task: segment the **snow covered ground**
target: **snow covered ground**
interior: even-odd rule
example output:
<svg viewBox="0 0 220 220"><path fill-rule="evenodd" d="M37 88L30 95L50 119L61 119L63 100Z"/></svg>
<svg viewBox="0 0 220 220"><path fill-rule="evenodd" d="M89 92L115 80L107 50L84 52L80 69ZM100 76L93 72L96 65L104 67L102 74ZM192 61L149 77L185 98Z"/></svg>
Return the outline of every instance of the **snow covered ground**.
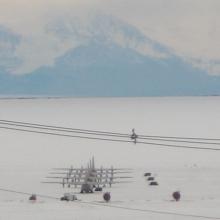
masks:
<svg viewBox="0 0 220 220"><path fill-rule="evenodd" d="M67 167L71 165L78 167L87 163L90 158L94 155L97 167L102 165L106 167L110 166L132 168L133 183L119 184L104 190L111 192L112 200L107 204L103 202L102 193L97 193L86 195L76 194L80 202L68 203L46 198L40 198L35 204L28 202L28 195L17 194L0 191L0 219L20 219L24 220L35 219L55 220L60 219L66 220L79 219L91 220L136 219L168 220L173 219L193 219L195 217L179 216L146 212L146 210L151 210L214 217L220 218L219 206L220 202L220 152L203 150L170 148L147 145L89 140L27 133L0 129L1 150L0 159L0 188L47 195L60 198L64 192L73 191L78 193L79 189L64 189L59 185L49 185L41 183L52 167ZM45 99L0 99L0 119L38 123L68 127L124 133L130 133L133 127L138 134L153 135L219 138L220 124L220 97L182 97L180 98L121 98ZM143 176L144 172L152 172L160 186L150 186ZM182 195L181 202L172 202L172 193L176 190L180 190ZM130 208L134 210L116 208L118 207Z"/></svg>

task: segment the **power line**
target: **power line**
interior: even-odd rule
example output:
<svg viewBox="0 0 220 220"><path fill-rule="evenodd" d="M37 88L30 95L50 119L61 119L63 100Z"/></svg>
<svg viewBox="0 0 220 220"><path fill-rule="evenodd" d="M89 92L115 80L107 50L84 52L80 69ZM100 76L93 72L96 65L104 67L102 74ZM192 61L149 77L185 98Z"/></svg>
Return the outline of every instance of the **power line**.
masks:
<svg viewBox="0 0 220 220"><path fill-rule="evenodd" d="M107 207L126 210L133 211L135 211L149 213L155 214L168 215L178 216L185 217L195 218L206 219L216 219L214 220L218 219L219 220L220 218L220 217L213 217L200 215L186 214L174 212L158 211L157 210L145 209L133 208L129 207L117 206L109 204L102 204L94 203L93 201L92 205L102 206ZM80 202L83 203L87 203L87 202ZM92 204L90 203L88 201L88 205L89 204Z"/></svg>
<svg viewBox="0 0 220 220"><path fill-rule="evenodd" d="M89 130L72 128L64 127L54 126L39 124L30 123L13 121L5 120L0 120L0 124L2 124L19 127L34 128L45 130L59 131L66 132L85 134L93 135L98 136L105 136L125 138L130 138L131 135L127 134L118 133L112 132L99 131L93 130ZM185 140L181 139L170 139L171 137L155 136L138 135L138 139L149 140L157 141L161 142L171 142L197 144L216 145L220 145L220 143L196 141ZM217 139L216 139L214 140L219 140Z"/></svg>
<svg viewBox="0 0 220 220"><path fill-rule="evenodd" d="M132 136L130 134L122 133L111 132L96 130L81 129L75 128L48 125L36 123L31 123L18 121L6 120L0 120L0 123L5 123L16 124L17 126L22 125L36 126L36 128L38 127L54 129L60 130L68 132L72 131L73 132L82 132L80 133L88 132L88 134L107 135L111 135L121 137L128 137ZM183 140L199 140L216 141L220 141L220 138L210 138L192 137L188 137L172 136L168 136L150 135L138 135L139 140L140 139L143 139L148 138L152 140L161 140L166 141L164 140L171 139L169 140L179 142L178 140L180 140L180 142ZM210 142L206 144L220 144L220 143L216 143ZM199 144L205 142L198 142ZM172 139L177 139L175 140L171 140ZM198 143L196 142L191 142L194 143Z"/></svg>
<svg viewBox="0 0 220 220"><path fill-rule="evenodd" d="M182 139L184 140L180 139L182 140L178 139L180 140L175 139L161 138L154 138L138 136L139 139L150 140L160 141L165 142L172 142L183 143L198 144L214 145L219 145L220 147L220 142L216 143L218 142L210 142L194 141L187 141L187 138L186 140Z"/></svg>
<svg viewBox="0 0 220 220"><path fill-rule="evenodd" d="M32 195L32 193L18 191L9 189L1 188L0 187L0 191L13 193L16 194L28 195ZM56 199L60 199L52 196L39 194L35 194L38 196L43 198Z"/></svg>
<svg viewBox="0 0 220 220"><path fill-rule="evenodd" d="M171 212L155 210L147 209L134 208L122 206L118 206L110 204L105 204L94 202L90 202L80 201L78 200L73 203L77 203L84 204L104 207L111 208L119 209L123 210L140 212L156 214L164 215L177 216L186 217L203 219L207 219L220 220L220 217L214 217L201 215L187 214L180 213L176 212ZM23 192L9 189L1 188L0 187L0 191L13 193L17 194L28 195L32 195L31 193ZM39 194L35 194L39 197L52 199L57 200L59 200L59 198L52 196L45 195Z"/></svg>
<svg viewBox="0 0 220 220"><path fill-rule="evenodd" d="M144 144L149 145L162 146L172 148L182 148L189 149L204 150L209 150L216 151L220 151L220 148L203 147L185 146L187 145L175 145L158 143L148 142L137 141L136 143Z"/></svg>
<svg viewBox="0 0 220 220"><path fill-rule="evenodd" d="M94 131L88 130L82 131L84 130L78 129L62 128L57 128L56 126L52 126L34 125L28 125L16 123L12 123L2 122L1 121L0 119L0 124L14 126L18 127L33 128L45 130L57 131L61 132L59 131L70 133L78 133L83 134L96 135L103 136L120 137L130 137L128 136L124 136L113 134L98 133Z"/></svg>
<svg viewBox="0 0 220 220"><path fill-rule="evenodd" d="M73 132L80 132L84 133L89 132L86 134L91 134L108 135L114 135L122 137L130 137L130 134L126 134L113 132L102 131L94 130L82 129L66 127L58 126L44 125L46 124L31 123L16 121L4 120L0 120L0 123L7 123L19 125L19 124L24 126L24 125L33 127L34 126L41 128L49 128L60 131Z"/></svg>
<svg viewBox="0 0 220 220"><path fill-rule="evenodd" d="M8 125L12 126L30 128L35 128L44 130L61 131L71 133L76 133L102 136L121 137L131 138L129 136L129 135L124 136L120 135L122 134L116 135L116 133L113 134L99 133L98 132L89 130L91 132L88 132L88 130L76 129L78 130L67 128L59 128L56 126L34 125L36 124L31 125L31 123L24 123L26 124L15 122L1 122L1 120L0 119L0 124ZM220 143L206 142L187 141L181 140L176 140L157 138L149 138L141 137L138 139L151 140L156 141L171 142L175 142L179 143L180 142L184 143L197 144L203 144L216 145L220 145ZM27 124L29 125L26 125Z"/></svg>
<svg viewBox="0 0 220 220"><path fill-rule="evenodd" d="M179 139L184 140L182 139L193 140L198 140L213 141L220 141L220 138L210 138L194 137L188 137L182 136L184 137L178 136L167 136L151 135L138 135L141 137L157 138L172 139L177 139L177 140Z"/></svg>
<svg viewBox="0 0 220 220"><path fill-rule="evenodd" d="M94 140L98 140L114 142L133 143L134 143L133 141L117 139L104 138L96 137L92 137L76 135L63 134L59 133L48 132L32 130L16 128L0 126L0 128L10 130L26 132L33 133L43 134L57 136L69 137L76 138L87 139ZM136 141L137 144L141 144L167 147L174 148L183 148L190 149L203 150L220 151L220 148L197 147L182 145L175 145L158 143L148 142Z"/></svg>
<svg viewBox="0 0 220 220"><path fill-rule="evenodd" d="M20 131L32 133L44 134L48 135L61 136L66 137L79 138L83 139L100 140L107 141L118 142L133 143L133 141L124 140L116 139L101 138L95 137L82 136L76 135L63 134L59 133L47 132L32 130L23 129L8 127L0 126L0 128L9 130Z"/></svg>

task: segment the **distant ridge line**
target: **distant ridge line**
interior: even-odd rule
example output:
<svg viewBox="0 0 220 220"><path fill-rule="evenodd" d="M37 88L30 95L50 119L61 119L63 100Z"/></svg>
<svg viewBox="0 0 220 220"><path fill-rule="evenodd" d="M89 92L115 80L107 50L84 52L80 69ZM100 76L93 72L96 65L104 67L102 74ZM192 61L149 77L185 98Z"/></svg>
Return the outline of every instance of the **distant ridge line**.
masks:
<svg viewBox="0 0 220 220"><path fill-rule="evenodd" d="M19 100L44 99L85 99L101 98L112 99L123 98L127 99L140 98L188 98L186 97L193 98L200 98L205 97L203 98L212 97L220 97L220 95L178 95L162 96L164 95L158 96L152 96L148 95L150 96L0 96L0 100Z"/></svg>

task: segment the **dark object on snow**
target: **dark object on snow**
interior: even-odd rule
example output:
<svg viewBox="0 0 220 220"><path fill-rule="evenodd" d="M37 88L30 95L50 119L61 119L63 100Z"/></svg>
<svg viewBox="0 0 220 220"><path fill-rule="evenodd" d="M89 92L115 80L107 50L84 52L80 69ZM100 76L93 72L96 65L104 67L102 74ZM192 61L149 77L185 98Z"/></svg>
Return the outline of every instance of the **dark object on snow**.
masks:
<svg viewBox="0 0 220 220"><path fill-rule="evenodd" d="M89 189L83 189L79 192L83 194L84 193L93 193L93 190Z"/></svg>
<svg viewBox="0 0 220 220"><path fill-rule="evenodd" d="M151 173L149 172L144 174L145 177L150 176L151 176Z"/></svg>
<svg viewBox="0 0 220 220"><path fill-rule="evenodd" d="M103 199L107 202L109 202L111 198L111 196L109 192L107 192L103 194Z"/></svg>
<svg viewBox="0 0 220 220"><path fill-rule="evenodd" d="M61 201L73 201L77 200L77 199L76 195L75 195L71 193L65 193L63 197L60 198Z"/></svg>
<svg viewBox="0 0 220 220"><path fill-rule="evenodd" d="M146 180L150 181L154 181L154 177L148 177L148 179Z"/></svg>
<svg viewBox="0 0 220 220"><path fill-rule="evenodd" d="M37 199L37 198L36 194L32 194L29 198L30 201L36 201Z"/></svg>
<svg viewBox="0 0 220 220"><path fill-rule="evenodd" d="M134 142L136 145L138 136L135 132L135 129L133 127L132 132L132 133L130 137L133 141L134 139Z"/></svg>
<svg viewBox="0 0 220 220"><path fill-rule="evenodd" d="M179 191L175 191L175 193L174 191L172 195L175 201L179 201L181 197L181 195Z"/></svg>
<svg viewBox="0 0 220 220"><path fill-rule="evenodd" d="M102 187L97 187L96 186L95 191L99 192L97 191L101 192L102 191Z"/></svg>
<svg viewBox="0 0 220 220"><path fill-rule="evenodd" d="M151 181L149 185L154 186L159 185L158 182L154 181L152 181L152 183Z"/></svg>
<svg viewBox="0 0 220 220"><path fill-rule="evenodd" d="M81 192L79 193L93 193L93 186L90 186L92 185L85 183L87 184L83 184L81 187Z"/></svg>

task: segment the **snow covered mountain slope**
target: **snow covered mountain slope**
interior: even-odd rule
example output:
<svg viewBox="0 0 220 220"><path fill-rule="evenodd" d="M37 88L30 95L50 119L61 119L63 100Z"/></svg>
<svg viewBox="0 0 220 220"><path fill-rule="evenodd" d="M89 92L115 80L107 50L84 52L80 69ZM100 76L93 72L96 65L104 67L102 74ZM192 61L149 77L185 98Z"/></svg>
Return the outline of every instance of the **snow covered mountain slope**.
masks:
<svg viewBox="0 0 220 220"><path fill-rule="evenodd" d="M110 16L102 15L90 16L86 21L80 18L62 19L52 20L45 28L44 34L38 38L38 36L32 36L30 40L26 37L20 39L15 35L6 41L1 37L2 44L4 47L1 52L2 62L0 70L0 93L3 95L28 95L83 96L151 96L216 95L220 95L220 78L217 76L212 76L202 70L196 68L173 54L169 49L147 37L134 27L124 22ZM31 70L30 72L21 74L22 69ZM19 74L11 74L16 72L16 67ZM2 36L4 36L4 32L2 28Z"/></svg>
<svg viewBox="0 0 220 220"><path fill-rule="evenodd" d="M3 68L5 72L9 71L19 64L19 60L15 55L15 51L17 46L19 45L21 37L5 27L0 25L0 68Z"/></svg>

